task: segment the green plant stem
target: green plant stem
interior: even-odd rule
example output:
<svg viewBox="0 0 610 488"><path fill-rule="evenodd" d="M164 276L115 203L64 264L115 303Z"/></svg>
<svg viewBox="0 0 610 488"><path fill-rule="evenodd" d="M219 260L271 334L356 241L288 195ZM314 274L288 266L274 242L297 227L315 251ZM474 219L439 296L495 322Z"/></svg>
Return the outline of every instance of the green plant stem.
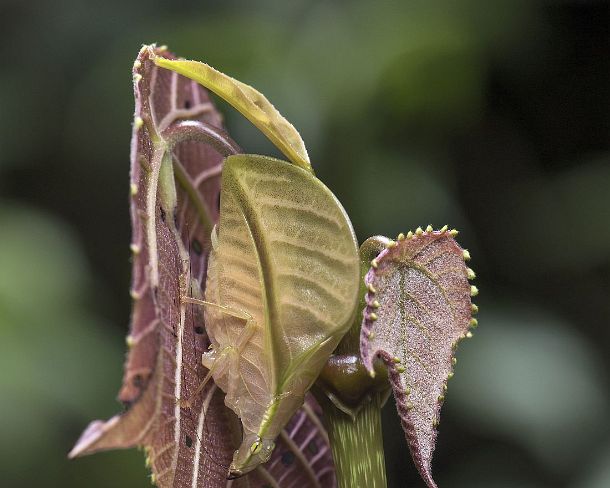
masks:
<svg viewBox="0 0 610 488"><path fill-rule="evenodd" d="M360 293L361 298L352 325L325 366L312 390L322 408L335 464L338 488L366 487L371 488L387 488L381 418L381 410L389 392L389 386L386 368L381 364L376 370L376 378L372 379L362 364L359 347L360 342L361 312L364 307L364 296L366 291L363 278L370 266L370 261L386 246L382 238L371 238L360 248L361 266Z"/></svg>
<svg viewBox="0 0 610 488"><path fill-rule="evenodd" d="M327 427L335 465L338 484L339 488L365 487L370 488L387 488L381 421L382 393L375 393L372 398L363 405L354 418L341 411L332 402L325 398L320 402L324 411L324 420Z"/></svg>

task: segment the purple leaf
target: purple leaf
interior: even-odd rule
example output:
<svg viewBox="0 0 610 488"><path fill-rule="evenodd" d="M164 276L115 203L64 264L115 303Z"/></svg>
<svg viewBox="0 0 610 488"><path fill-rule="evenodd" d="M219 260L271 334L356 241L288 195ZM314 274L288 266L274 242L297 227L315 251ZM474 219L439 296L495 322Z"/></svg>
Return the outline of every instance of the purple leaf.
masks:
<svg viewBox="0 0 610 488"><path fill-rule="evenodd" d="M217 222L222 163L225 156L240 151L222 129L221 117L212 104L206 91L196 83L175 73L156 67L150 59L151 52L173 58L166 50L144 46L134 64L134 89L136 102L131 151L131 204L133 265L132 288L133 305L125 371L119 398L127 410L107 421L94 421L87 428L71 452L70 458L109 449L143 446L153 473L153 481L160 487L255 487L283 485L334 487L334 470L327 438L318 418L319 410L312 398L296 415L280 438L274 456L266 466L239 480L226 480L227 470L234 451L239 444L239 421L224 404L224 393L211 382L199 393L194 395L207 372L200 361L208 345L202 308L181 302L183 294L203 294L212 226ZM182 406L181 399L189 399L190 406Z"/></svg>
<svg viewBox="0 0 610 488"><path fill-rule="evenodd" d="M455 361L453 354L458 341L470 335L468 329L477 323L472 317L471 295L476 294L476 288L470 286L468 279L475 277L464 261L469 258L468 252L461 249L453 237L457 232L445 229L434 231L429 227L424 231L420 228L414 233L400 235L397 242L384 238L371 238L362 247L376 248L376 244L383 244L384 248L371 262L371 267L365 277L367 289L360 344L362 359L370 374L374 375L373 362L377 355L386 363L400 418L413 459L420 474L430 488L437 487L431 476L431 461L435 445L440 410Z"/></svg>
<svg viewBox="0 0 610 488"><path fill-rule="evenodd" d="M320 418L322 411L312 396L309 392L306 397L305 405L294 415L276 441L276 446L269 461L253 472L238 480L246 479L248 483L244 486L265 488L271 486L286 488L292 487L331 488L336 487L335 471L328 437Z"/></svg>
<svg viewBox="0 0 610 488"><path fill-rule="evenodd" d="M136 103L131 152L131 203L133 267L132 288L133 305L130 334L126 340L130 347L119 397L128 410L106 422L92 422L71 453L71 457L106 449L145 446L154 479L159 486L193 486L193 479L206 486L225 486L225 467L230 461L234 447L229 434L231 418L223 404L223 394L213 385L209 385L195 400L191 409L180 408L179 400L195 391L204 372L200 357L207 346L202 314L181 304L180 295L204 277L210 245L209 232L218 215L217 203L223 156L201 137L177 137L184 132L182 119L189 119L201 134L216 133L216 139L229 141L219 128L221 120L205 92L196 84L159 69L149 60L149 51L143 47L134 65L134 87ZM213 455L198 455L205 446L214 446ZM172 158L176 176L175 182L172 171Z"/></svg>

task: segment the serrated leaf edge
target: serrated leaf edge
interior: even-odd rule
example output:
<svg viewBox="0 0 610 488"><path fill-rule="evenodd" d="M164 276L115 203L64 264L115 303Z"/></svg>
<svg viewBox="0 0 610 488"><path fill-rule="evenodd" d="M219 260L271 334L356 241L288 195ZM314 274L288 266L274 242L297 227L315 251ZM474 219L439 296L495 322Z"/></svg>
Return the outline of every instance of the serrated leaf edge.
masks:
<svg viewBox="0 0 610 488"><path fill-rule="evenodd" d="M371 261L369 270L364 279L366 288L361 335L360 348L362 361L370 376L375 377L374 364L374 358L379 357L387 364L388 376L394 395L397 409L400 414L401 420L416 467L429 488L436 488L437 486L432 477L429 467L418 453L411 447L417 440L414 426L403 421L415 406L407 399L412 389L407 385L403 391L400 375L406 370L398 357L394 357L383 350L370 351L370 341L375 338L375 333L372 329L378 317L378 311L381 306L379 301L376 297L377 291L373 283L373 278L383 264L397 253L401 242L417 239L423 236L435 235L439 237L446 235L452 238L458 235L459 231L455 229L449 229L447 224L437 231L429 224L424 230L420 226L414 231L398 234L396 240L388 239L383 250ZM440 409L445 399L445 394L448 380L454 376L452 368L443 384L443 393L437 399L433 424L434 429L438 428ZM473 337L472 331L468 330L452 344L450 361L454 367L458 361L455 355L459 342L465 339ZM471 315L478 313L478 305L471 303L469 323L469 330L478 326L478 320ZM456 246L460 249L465 263L472 258L468 250L459 248L458 244L454 241ZM466 267L466 279L471 280L477 276L471 268ZM478 295L478 288L471 284L470 293L471 298ZM366 350L366 355L362 354ZM402 396L397 393L402 392Z"/></svg>

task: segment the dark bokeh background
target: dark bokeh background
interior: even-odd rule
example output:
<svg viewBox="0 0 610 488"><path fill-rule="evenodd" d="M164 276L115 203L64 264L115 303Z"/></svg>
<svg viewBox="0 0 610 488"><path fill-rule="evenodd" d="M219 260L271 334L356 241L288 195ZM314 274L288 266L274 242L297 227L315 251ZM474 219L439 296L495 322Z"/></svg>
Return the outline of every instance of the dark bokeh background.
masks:
<svg viewBox="0 0 610 488"><path fill-rule="evenodd" d="M391 235L428 223L458 227L462 245L470 249L478 278L481 325L470 342L462 345L443 414L434 468L441 487L545 487L598 488L610 486L609 367L610 309L609 4L585 1L485 0L307 2L66 0L1 1L0 7L0 469L2 486L149 487L141 453L134 451L106 453L68 463L66 453L90 418L107 418L120 408L114 399L120 383L129 305L128 152L133 109L130 67L141 44L155 41L186 57L201 59L263 91L303 135L319 177L333 189L350 214L360 240L377 233ZM391 404L386 407L387 466L392 487L420 486ZM268 143L238 115L222 105L232 135L248 152L275 153Z"/></svg>

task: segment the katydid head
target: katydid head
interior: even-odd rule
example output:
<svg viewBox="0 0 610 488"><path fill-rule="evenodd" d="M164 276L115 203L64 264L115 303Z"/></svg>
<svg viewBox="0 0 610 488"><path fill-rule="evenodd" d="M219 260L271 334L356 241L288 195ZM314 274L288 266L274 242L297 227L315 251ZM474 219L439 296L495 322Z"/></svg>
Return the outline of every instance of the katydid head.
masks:
<svg viewBox="0 0 610 488"><path fill-rule="evenodd" d="M273 439L262 438L255 434L250 434L245 436L240 447L234 454L233 460L229 468L228 479L235 479L253 470L259 465L268 461L276 444Z"/></svg>

